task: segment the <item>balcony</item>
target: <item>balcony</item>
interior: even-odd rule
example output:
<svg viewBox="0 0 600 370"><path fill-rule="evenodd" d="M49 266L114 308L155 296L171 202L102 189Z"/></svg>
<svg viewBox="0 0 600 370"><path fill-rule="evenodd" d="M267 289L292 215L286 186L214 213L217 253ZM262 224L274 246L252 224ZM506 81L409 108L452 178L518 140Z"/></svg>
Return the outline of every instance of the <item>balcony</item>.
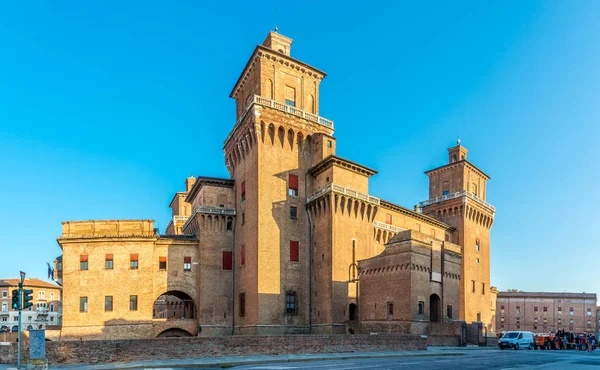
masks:
<svg viewBox="0 0 600 370"><path fill-rule="evenodd" d="M388 224L378 221L374 221L372 225L376 228L382 229L393 232L394 233L398 233L405 230L405 229Z"/></svg>
<svg viewBox="0 0 600 370"><path fill-rule="evenodd" d="M489 210L493 213L496 213L496 208L490 204L482 200L472 193L465 190L462 191L430 199L419 203L418 206L421 209L427 206L438 203L448 200L459 198L465 196L470 199L481 205Z"/></svg>
<svg viewBox="0 0 600 370"><path fill-rule="evenodd" d="M254 95L252 100L248 104L240 116L231 132L228 136L225 142L229 140L235 129L245 117L247 113L254 104L270 108L293 115L329 128L333 130L334 128L334 123L333 121L317 115L289 105L256 95Z"/></svg>
<svg viewBox="0 0 600 370"><path fill-rule="evenodd" d="M307 197L307 203L308 203L329 192L334 192L345 195L349 196L371 203L378 205L380 204L380 198L375 197L364 193L359 192L355 190L338 185L330 183L320 190Z"/></svg>
<svg viewBox="0 0 600 370"><path fill-rule="evenodd" d="M192 214L187 220L183 226L181 230L185 230L190 222L192 221L197 213L205 214L228 215L235 216L235 209L229 208L214 207L206 206L196 206L193 210Z"/></svg>

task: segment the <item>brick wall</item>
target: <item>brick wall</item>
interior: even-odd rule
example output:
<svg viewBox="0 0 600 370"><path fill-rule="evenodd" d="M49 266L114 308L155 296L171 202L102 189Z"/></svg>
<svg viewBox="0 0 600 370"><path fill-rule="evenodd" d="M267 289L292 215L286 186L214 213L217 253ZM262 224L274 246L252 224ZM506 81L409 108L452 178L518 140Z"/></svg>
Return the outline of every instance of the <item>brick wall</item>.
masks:
<svg viewBox="0 0 600 370"><path fill-rule="evenodd" d="M377 335L309 335L287 336L244 336L222 337L164 338L137 340L89 341L76 341L46 342L46 350L48 361L52 364L105 363L186 358L233 356L289 354L308 353L327 353L381 351L426 350L426 339L415 335L379 334ZM16 363L17 344L0 345L0 363ZM28 342L23 341L23 353L28 355ZM23 361L28 360L24 356Z"/></svg>

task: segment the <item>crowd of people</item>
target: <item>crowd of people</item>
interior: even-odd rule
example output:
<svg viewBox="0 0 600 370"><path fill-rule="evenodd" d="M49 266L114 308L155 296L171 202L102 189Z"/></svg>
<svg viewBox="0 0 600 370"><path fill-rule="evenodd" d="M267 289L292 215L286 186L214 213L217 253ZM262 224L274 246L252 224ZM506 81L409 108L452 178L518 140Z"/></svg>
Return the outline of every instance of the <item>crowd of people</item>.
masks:
<svg viewBox="0 0 600 370"><path fill-rule="evenodd" d="M544 336L543 345L548 349L574 349L578 351L585 351L592 352L598 345L596 337L591 334L567 332L560 330L556 334L551 331L549 335L540 334L536 336L536 344L537 342L537 337Z"/></svg>

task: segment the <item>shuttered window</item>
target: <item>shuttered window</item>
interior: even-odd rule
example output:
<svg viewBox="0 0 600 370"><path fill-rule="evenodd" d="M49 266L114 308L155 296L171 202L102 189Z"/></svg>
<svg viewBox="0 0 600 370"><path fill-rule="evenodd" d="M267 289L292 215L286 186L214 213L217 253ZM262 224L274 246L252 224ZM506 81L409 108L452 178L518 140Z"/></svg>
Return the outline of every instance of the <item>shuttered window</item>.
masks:
<svg viewBox="0 0 600 370"><path fill-rule="evenodd" d="M113 255L111 254L106 254L105 257L105 269L113 269Z"/></svg>
<svg viewBox="0 0 600 370"><path fill-rule="evenodd" d="M167 257L159 257L159 270L163 271L166 270L167 266Z"/></svg>
<svg viewBox="0 0 600 370"><path fill-rule="evenodd" d="M297 262L299 261L299 242L297 241L290 241L290 261Z"/></svg>
<svg viewBox="0 0 600 370"><path fill-rule="evenodd" d="M298 177L297 175L289 174L288 183L289 191L289 195L294 196L298 196Z"/></svg>
<svg viewBox="0 0 600 370"><path fill-rule="evenodd" d="M130 254L130 268L133 269L138 269L138 254Z"/></svg>
<svg viewBox="0 0 600 370"><path fill-rule="evenodd" d="M88 270L88 255L80 255L80 270Z"/></svg>
<svg viewBox="0 0 600 370"><path fill-rule="evenodd" d="M191 257L189 256L185 256L184 259L184 271L191 271Z"/></svg>
<svg viewBox="0 0 600 370"><path fill-rule="evenodd" d="M387 224L391 225L392 223L392 215L390 214L386 214L386 224Z"/></svg>
<svg viewBox="0 0 600 370"><path fill-rule="evenodd" d="M232 252L230 251L223 251L222 254L222 269L225 270L232 270Z"/></svg>

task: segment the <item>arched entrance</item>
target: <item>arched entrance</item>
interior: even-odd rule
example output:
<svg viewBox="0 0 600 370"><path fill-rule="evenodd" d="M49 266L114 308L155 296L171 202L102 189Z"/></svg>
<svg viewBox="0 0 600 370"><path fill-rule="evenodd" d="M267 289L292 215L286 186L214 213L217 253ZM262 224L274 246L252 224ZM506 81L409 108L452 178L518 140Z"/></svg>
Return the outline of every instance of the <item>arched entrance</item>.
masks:
<svg viewBox="0 0 600 370"><path fill-rule="evenodd" d="M8 326L4 325L3 324L0 328L0 333L8 332L8 328L9 330Z"/></svg>
<svg viewBox="0 0 600 370"><path fill-rule="evenodd" d="M430 297L430 322L439 322L440 320L440 297L436 294L432 294Z"/></svg>
<svg viewBox="0 0 600 370"><path fill-rule="evenodd" d="M352 302L349 306L349 320L352 321L356 320L357 318L357 305L353 303Z"/></svg>
<svg viewBox="0 0 600 370"><path fill-rule="evenodd" d="M177 328L172 328L164 331L160 333L157 337L191 337L192 335L188 332L185 330Z"/></svg>
<svg viewBox="0 0 600 370"><path fill-rule="evenodd" d="M16 325L12 326L11 331L12 332L16 332L14 333L18 332L18 327L19 326Z"/></svg>
<svg viewBox="0 0 600 370"><path fill-rule="evenodd" d="M168 291L157 298L153 306L153 319L194 319L196 316L196 309L194 301L188 294L180 291Z"/></svg>

